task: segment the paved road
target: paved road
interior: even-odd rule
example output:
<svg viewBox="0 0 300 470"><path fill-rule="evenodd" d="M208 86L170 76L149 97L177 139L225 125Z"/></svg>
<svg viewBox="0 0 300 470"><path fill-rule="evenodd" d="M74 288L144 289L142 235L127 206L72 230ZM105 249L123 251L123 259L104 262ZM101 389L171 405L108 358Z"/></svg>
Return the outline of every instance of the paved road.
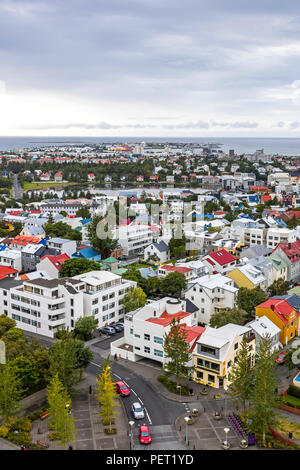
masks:
<svg viewBox="0 0 300 470"><path fill-rule="evenodd" d="M13 177L13 195L14 199L22 199L22 191L21 186L18 179L18 175L15 173Z"/></svg>
<svg viewBox="0 0 300 470"><path fill-rule="evenodd" d="M147 448L149 450L177 450L185 448L179 440L177 433L173 426L176 418L185 411L185 404L174 402L157 395L157 392L153 389L149 383L133 372L125 367L113 362L112 369L115 379L124 381L130 389L131 393L129 397L124 397L123 401L129 421L133 419L131 411L131 405L138 401L143 405L145 413L145 418L139 421L134 419L135 424L133 428L134 444L135 449ZM138 428L139 424L146 424L149 428L154 441L148 446L140 446L138 440ZM88 366L87 371L96 374L98 373L101 362L101 355L95 354L93 363Z"/></svg>

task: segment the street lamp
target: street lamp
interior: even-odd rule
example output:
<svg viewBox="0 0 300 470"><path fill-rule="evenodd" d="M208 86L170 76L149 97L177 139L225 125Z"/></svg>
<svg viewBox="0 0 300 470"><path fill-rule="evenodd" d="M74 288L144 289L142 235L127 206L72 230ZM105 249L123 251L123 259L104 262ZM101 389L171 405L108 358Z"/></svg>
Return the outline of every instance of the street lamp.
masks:
<svg viewBox="0 0 300 470"><path fill-rule="evenodd" d="M184 419L186 423L186 443L188 446L188 424L190 420L190 417L185 417Z"/></svg>
<svg viewBox="0 0 300 470"><path fill-rule="evenodd" d="M181 392L182 386L181 385L177 385L176 388L179 389L180 393L180 398L181 396Z"/></svg>
<svg viewBox="0 0 300 470"><path fill-rule="evenodd" d="M226 436L225 439L225 447L228 447L228 442L227 438L228 440L227 436L230 430L230 428L226 428L228 427L224 428L225 436Z"/></svg>
<svg viewBox="0 0 300 470"><path fill-rule="evenodd" d="M134 421L129 421L130 429L130 442L131 446L130 444L131 449L129 450L133 450L133 429Z"/></svg>

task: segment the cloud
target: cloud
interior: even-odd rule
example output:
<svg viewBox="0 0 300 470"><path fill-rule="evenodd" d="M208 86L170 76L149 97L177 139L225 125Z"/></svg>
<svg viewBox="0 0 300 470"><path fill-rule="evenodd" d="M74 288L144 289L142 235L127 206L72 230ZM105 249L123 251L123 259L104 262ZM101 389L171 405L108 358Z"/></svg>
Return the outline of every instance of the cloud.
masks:
<svg viewBox="0 0 300 470"><path fill-rule="evenodd" d="M196 0L154 0L150 2L145 0L66 0L62 2L58 0L0 0L0 62L1 78L6 84L5 100L1 100L1 133L12 133L17 129L27 132L88 132L96 134L100 129L104 133L141 132L179 135L220 132L233 135L280 132L294 134L295 128L289 124L274 126L274 122L296 123L300 101L300 79L295 75L300 65L300 3L295 1L285 2L264 0L245 3L234 0L207 2ZM37 93L43 105L37 106Z"/></svg>

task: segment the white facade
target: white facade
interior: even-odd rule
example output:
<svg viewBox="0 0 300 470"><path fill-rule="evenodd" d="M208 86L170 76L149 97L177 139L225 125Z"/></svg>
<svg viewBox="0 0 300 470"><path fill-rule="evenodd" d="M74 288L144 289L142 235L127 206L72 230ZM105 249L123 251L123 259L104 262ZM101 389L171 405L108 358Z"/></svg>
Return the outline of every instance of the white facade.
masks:
<svg viewBox="0 0 300 470"><path fill-rule="evenodd" d="M197 322L200 323L209 324L211 315L225 308L234 308L236 304L236 298L238 289L234 287L234 281L230 278L221 274L217 274L213 275L208 275L195 279L188 283L188 287L184 297L194 303L198 308Z"/></svg>
<svg viewBox="0 0 300 470"><path fill-rule="evenodd" d="M77 245L75 240L64 239L60 238L52 238L47 241L47 244L48 248L52 248L56 250L61 254L66 253L70 258L76 251Z"/></svg>
<svg viewBox="0 0 300 470"><path fill-rule="evenodd" d="M21 251L17 250L13 250L8 248L0 252L0 265L5 266L9 266L19 271L19 273L22 269L22 258Z"/></svg>
<svg viewBox="0 0 300 470"><path fill-rule="evenodd" d="M130 312L125 315L124 326L124 337L121 338L111 343L111 355L116 354L133 361L139 360L143 358L148 358L165 364L166 360L164 356L164 338L170 331L172 318L176 315L180 323L192 327L197 325L195 313L186 313L186 301L175 299L169 297L165 297L158 301L154 301L137 310Z"/></svg>
<svg viewBox="0 0 300 470"><path fill-rule="evenodd" d="M56 279L38 279L15 282L9 284L6 279L0 282L0 301L1 311L17 321L17 327L27 331L35 332L52 338L56 332L63 327L67 327L71 330L75 328L75 323L80 317L93 315L98 321L98 328L118 321L124 317L123 299L129 288L137 284L133 281L124 281L120 276L104 271L93 271L72 278ZM5 288L8 284L12 288Z"/></svg>
<svg viewBox="0 0 300 470"><path fill-rule="evenodd" d="M123 249L125 256L136 254L143 254L145 249L153 240L153 233L151 229L148 225L144 224L131 224L118 227L116 234L116 237Z"/></svg>

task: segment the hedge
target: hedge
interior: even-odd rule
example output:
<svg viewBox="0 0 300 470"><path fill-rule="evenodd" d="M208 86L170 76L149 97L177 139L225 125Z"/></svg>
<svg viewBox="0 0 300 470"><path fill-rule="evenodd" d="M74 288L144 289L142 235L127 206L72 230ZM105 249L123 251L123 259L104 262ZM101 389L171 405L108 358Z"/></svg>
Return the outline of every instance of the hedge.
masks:
<svg viewBox="0 0 300 470"><path fill-rule="evenodd" d="M300 409L300 399L296 397L289 394L287 394L281 398L281 401L282 403L297 409Z"/></svg>
<svg viewBox="0 0 300 470"><path fill-rule="evenodd" d="M288 394L294 397L296 397L300 399L300 387L294 386L296 385L291 384L288 389Z"/></svg>
<svg viewBox="0 0 300 470"><path fill-rule="evenodd" d="M184 386L180 384L179 385L181 386L181 390L177 388L178 384L165 376L166 375L159 375L157 378L158 381L164 385L167 389L173 393L178 394L184 395L188 395L189 393L188 389Z"/></svg>

